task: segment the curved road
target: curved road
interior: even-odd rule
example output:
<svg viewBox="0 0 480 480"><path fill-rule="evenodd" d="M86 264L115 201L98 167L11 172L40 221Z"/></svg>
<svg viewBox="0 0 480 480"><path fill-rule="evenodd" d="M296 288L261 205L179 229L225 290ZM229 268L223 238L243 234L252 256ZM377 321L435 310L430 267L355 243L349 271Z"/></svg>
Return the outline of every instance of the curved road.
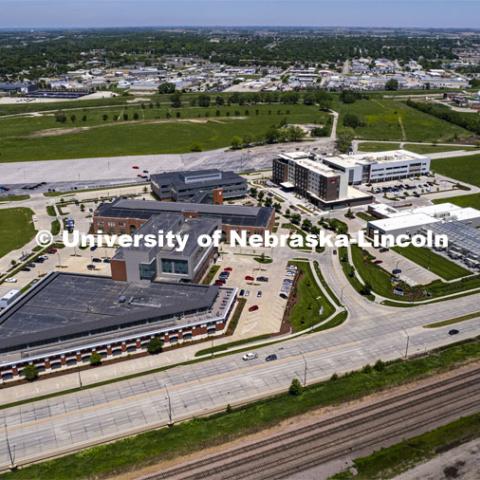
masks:
<svg viewBox="0 0 480 480"><path fill-rule="evenodd" d="M343 296L343 301L350 313L349 321L336 329L304 336L287 342L258 349L258 358L248 362L241 361L241 354L235 354L103 386L6 409L0 411L0 424L5 423L10 444L15 446L16 459L18 463L44 458L166 424L169 419L168 399L165 384L171 398L172 416L175 421L224 409L227 404L235 405L287 389L293 377L303 380L307 363L307 383L327 379L335 372L339 373L359 368L378 359L389 360L404 356L409 335L409 354L480 334L480 325L477 319L460 323L461 334L452 337L448 335L448 328L422 329L426 323L453 318L478 311L478 295L414 308L394 308L371 303L359 296L346 281L335 257L326 253L319 255L308 255L319 260L326 280L339 298ZM0 466L8 466L7 446L4 440L0 445ZM265 356L274 352L279 356L278 361L265 363Z"/></svg>

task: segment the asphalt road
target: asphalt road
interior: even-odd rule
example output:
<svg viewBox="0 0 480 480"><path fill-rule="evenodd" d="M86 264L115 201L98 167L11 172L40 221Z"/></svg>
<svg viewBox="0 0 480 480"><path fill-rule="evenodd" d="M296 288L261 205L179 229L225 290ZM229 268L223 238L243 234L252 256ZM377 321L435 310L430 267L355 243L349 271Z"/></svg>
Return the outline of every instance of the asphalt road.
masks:
<svg viewBox="0 0 480 480"><path fill-rule="evenodd" d="M480 326L477 320L459 323L460 335L448 336L449 328L423 329L421 325L478 311L478 295L416 308L393 308L371 303L355 294L337 267L337 258L326 254L317 256L323 266L322 271L339 298L342 294L350 316L349 320L337 329L309 335L284 343L258 349L258 359L246 362L241 359L242 354L236 354L184 367L177 367L166 371L58 397L34 402L0 411L0 424L6 423L10 445L14 445L17 463L42 458L162 425L168 422L169 414L166 384L171 398L173 421L196 416L244 402L276 392L286 390L294 376L304 381L305 369L308 383L328 378L335 372L339 373L359 368L380 358L387 360L405 356L408 334L409 340L409 355L444 344L480 334ZM6 442L0 442L0 466L8 466ZM273 362L265 362L265 356L275 351L280 359Z"/></svg>

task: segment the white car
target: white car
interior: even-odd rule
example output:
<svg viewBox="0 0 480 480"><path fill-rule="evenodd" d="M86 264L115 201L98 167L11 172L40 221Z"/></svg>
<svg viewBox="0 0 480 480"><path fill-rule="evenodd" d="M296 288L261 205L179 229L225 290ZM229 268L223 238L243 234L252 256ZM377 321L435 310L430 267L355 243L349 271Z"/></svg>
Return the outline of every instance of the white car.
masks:
<svg viewBox="0 0 480 480"><path fill-rule="evenodd" d="M245 290L244 297L248 297L250 293L249 290Z"/></svg>
<svg viewBox="0 0 480 480"><path fill-rule="evenodd" d="M8 278L4 280L6 284L7 283L17 283L17 279L12 277L13 278Z"/></svg>
<svg viewBox="0 0 480 480"><path fill-rule="evenodd" d="M242 359L245 361L247 361L255 359L258 357L258 354L253 352L249 352L244 355L243 355Z"/></svg>

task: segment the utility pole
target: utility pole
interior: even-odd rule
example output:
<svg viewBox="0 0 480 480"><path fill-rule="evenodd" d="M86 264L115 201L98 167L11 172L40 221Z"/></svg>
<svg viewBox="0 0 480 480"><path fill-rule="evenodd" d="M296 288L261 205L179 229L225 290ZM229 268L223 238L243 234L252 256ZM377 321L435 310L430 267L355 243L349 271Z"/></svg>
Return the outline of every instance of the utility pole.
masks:
<svg viewBox="0 0 480 480"><path fill-rule="evenodd" d="M406 330L404 330L405 333L407 337L407 340L405 354L405 359L409 358L408 357L408 353L409 345L410 336L408 334Z"/></svg>
<svg viewBox="0 0 480 480"><path fill-rule="evenodd" d="M12 471L17 469L17 467L15 463L15 446L12 447L9 440L8 431L7 425L5 420L4 425L5 437L6 441L7 451L9 457L10 463L10 468Z"/></svg>
<svg viewBox="0 0 480 480"><path fill-rule="evenodd" d="M305 387L307 383L307 377L308 367L306 359L303 353L302 352L302 356L304 363L304 371L303 386Z"/></svg>
<svg viewBox="0 0 480 480"><path fill-rule="evenodd" d="M168 416L169 418L168 427L172 427L173 425L173 421L172 408L171 399L167 386L167 384L165 384L165 389L167 397L168 403Z"/></svg>

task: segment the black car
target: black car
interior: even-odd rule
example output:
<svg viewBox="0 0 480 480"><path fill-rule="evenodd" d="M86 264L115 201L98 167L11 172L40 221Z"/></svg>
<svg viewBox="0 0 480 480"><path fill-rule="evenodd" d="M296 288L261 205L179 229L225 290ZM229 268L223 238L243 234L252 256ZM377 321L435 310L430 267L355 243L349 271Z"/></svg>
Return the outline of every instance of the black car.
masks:
<svg viewBox="0 0 480 480"><path fill-rule="evenodd" d="M94 263L102 263L102 260L99 258L93 258L92 261Z"/></svg>
<svg viewBox="0 0 480 480"><path fill-rule="evenodd" d="M459 333L459 330L455 329L450 329L452 330L449 330L448 334L451 335L455 335Z"/></svg>
<svg viewBox="0 0 480 480"><path fill-rule="evenodd" d="M96 244L95 246L94 244L90 249L90 251L95 251L97 248Z"/></svg>
<svg viewBox="0 0 480 480"><path fill-rule="evenodd" d="M31 269L27 267L23 267L22 269L21 267L21 271L27 272L31 271Z"/></svg>
<svg viewBox="0 0 480 480"><path fill-rule="evenodd" d="M268 355L264 360L268 362L277 360L278 358L276 354L272 354Z"/></svg>

